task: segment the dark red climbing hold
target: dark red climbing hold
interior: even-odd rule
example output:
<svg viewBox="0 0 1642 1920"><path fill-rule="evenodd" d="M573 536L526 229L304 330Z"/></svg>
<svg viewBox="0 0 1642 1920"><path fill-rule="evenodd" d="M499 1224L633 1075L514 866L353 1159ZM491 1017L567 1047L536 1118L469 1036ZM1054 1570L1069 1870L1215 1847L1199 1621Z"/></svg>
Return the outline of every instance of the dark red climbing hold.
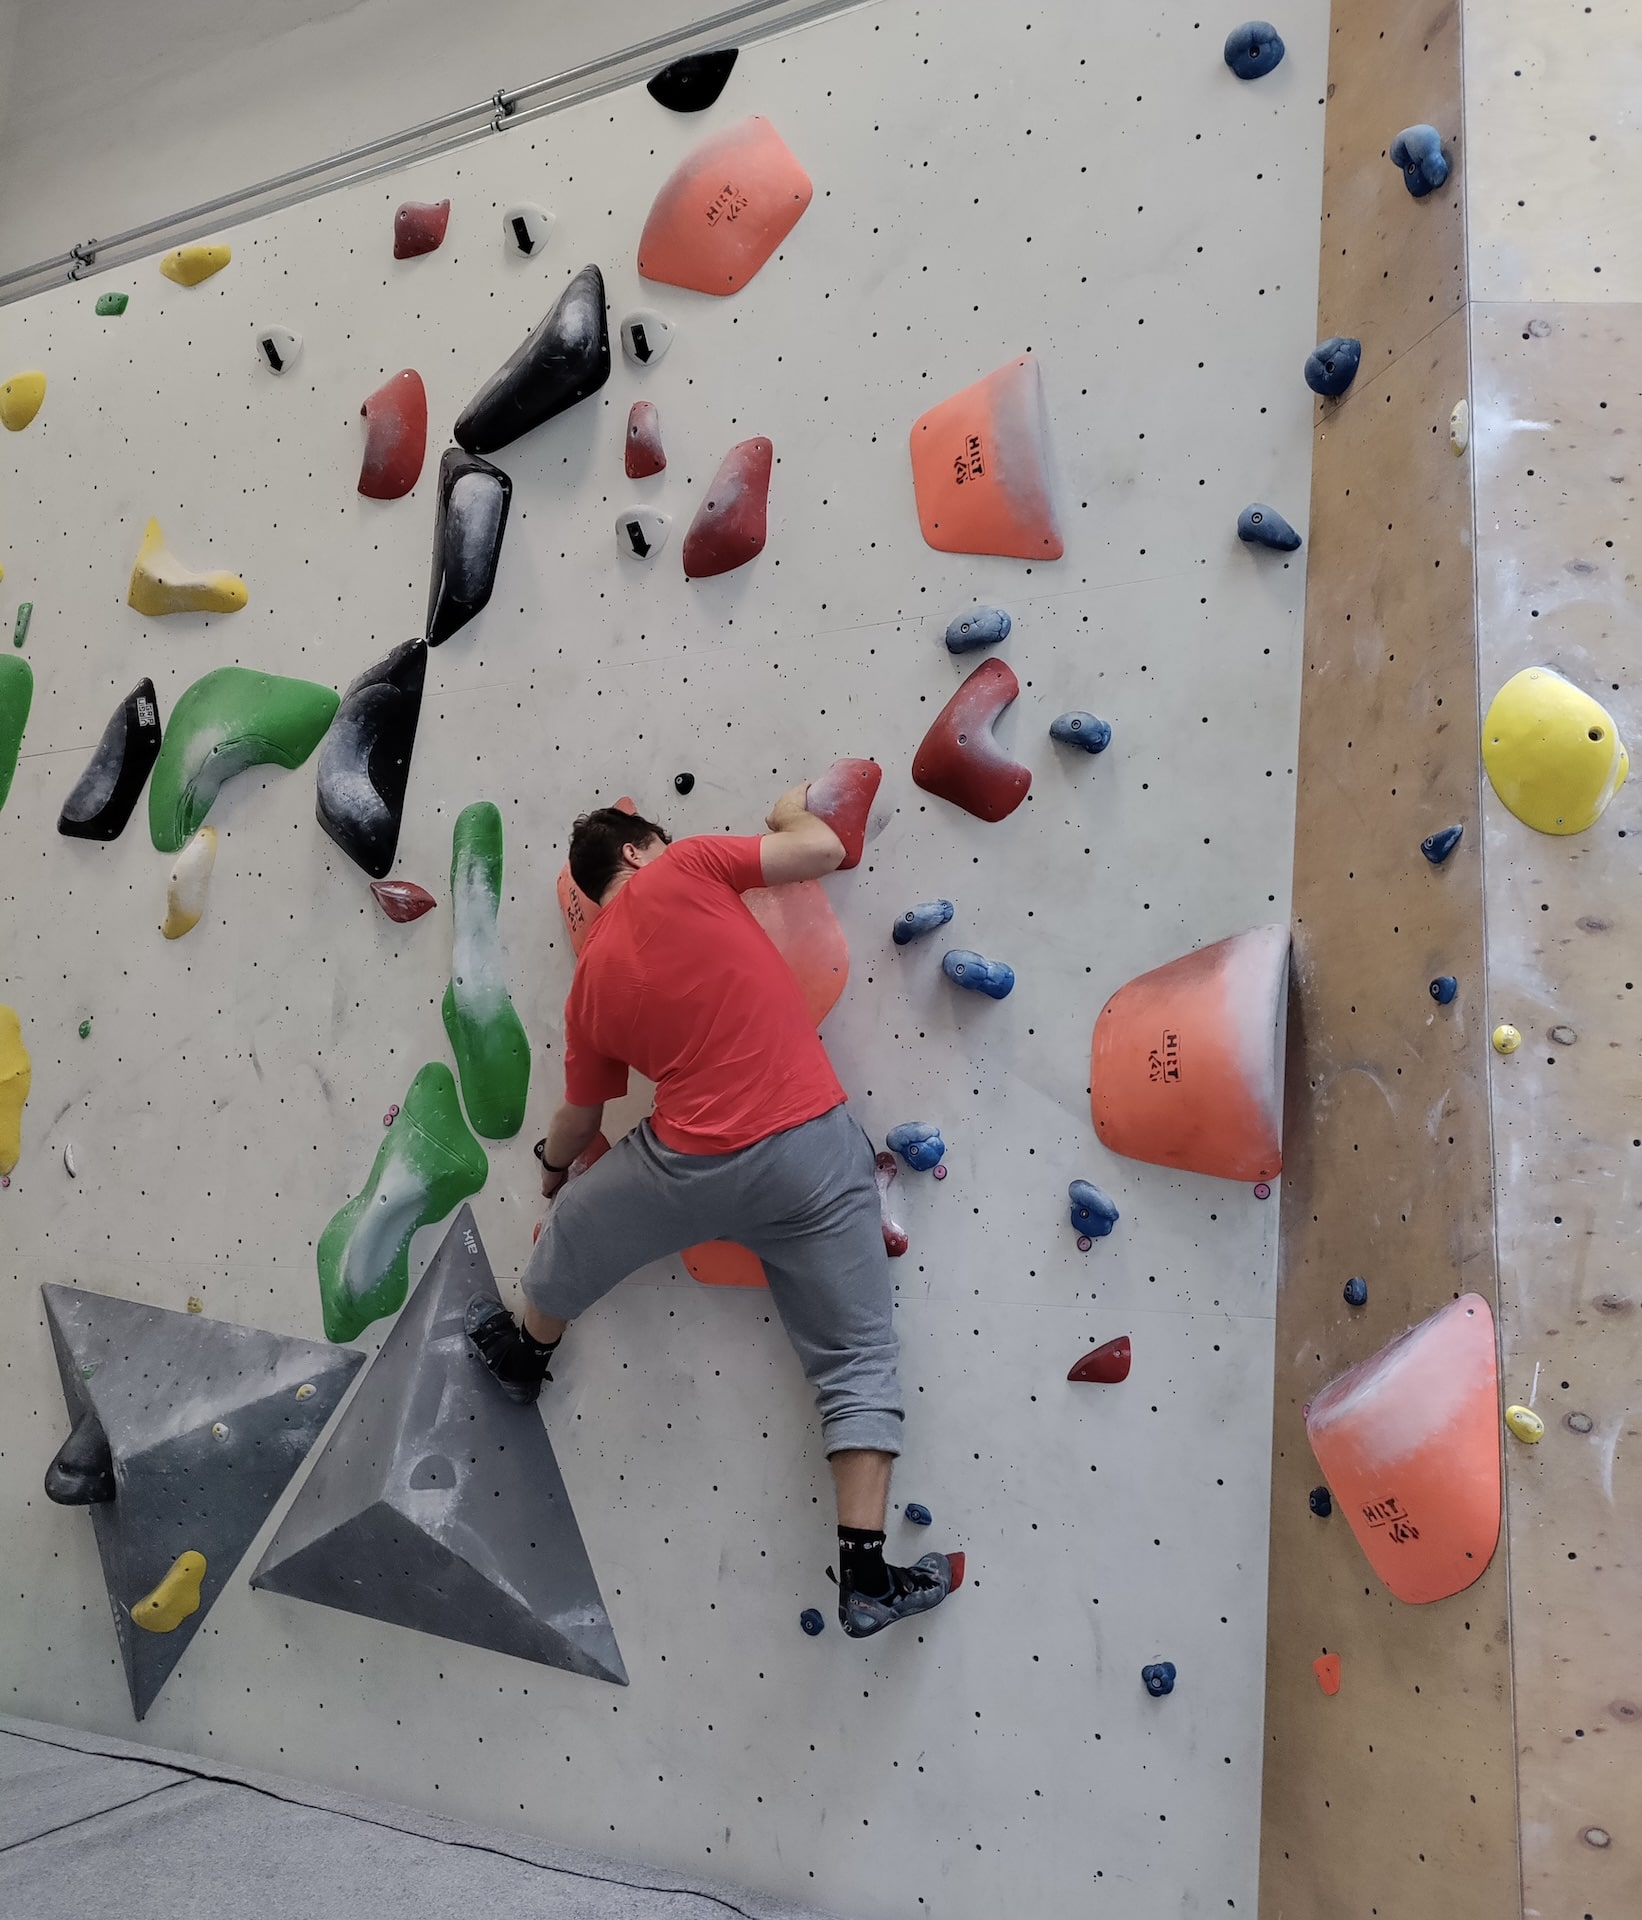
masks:
<svg viewBox="0 0 1642 1920"><path fill-rule="evenodd" d="M817 1636L824 1631L825 1621L819 1610L812 1608L804 1610L800 1616L800 1625L805 1634L812 1637Z"/></svg>
<svg viewBox="0 0 1642 1920"><path fill-rule="evenodd" d="M437 903L434 896L417 883L403 880L372 880L371 890L386 916L395 923L410 923L433 909Z"/></svg>
<svg viewBox="0 0 1642 1920"><path fill-rule="evenodd" d="M835 762L823 776L809 783L805 809L829 825L846 849L840 870L850 870L861 860L870 810L882 778L882 768L871 759L847 758Z"/></svg>
<svg viewBox="0 0 1642 1920"><path fill-rule="evenodd" d="M397 209L394 218L394 258L399 259L412 258L432 252L440 247L446 235L452 202L447 199L436 203L406 202Z"/></svg>
<svg viewBox="0 0 1642 1920"><path fill-rule="evenodd" d="M1126 1380L1130 1373L1132 1354L1130 1336L1117 1336L1088 1353L1073 1366L1067 1377L1069 1381L1116 1384Z"/></svg>
<svg viewBox="0 0 1642 1920"><path fill-rule="evenodd" d="M421 376L413 369L402 370L367 397L360 410L366 422L366 445L357 490L367 497L386 500L401 498L414 487L422 469L426 448L428 412L426 391Z"/></svg>
<svg viewBox="0 0 1642 1920"><path fill-rule="evenodd" d="M773 442L762 435L739 443L727 453L690 525L682 547L683 570L687 578L711 577L731 571L755 558L765 546L769 487L773 461Z"/></svg>
<svg viewBox="0 0 1642 1920"><path fill-rule="evenodd" d="M659 71L647 83L647 90L658 103L672 111L680 113L700 112L712 106L720 97L738 57L738 49L728 48L687 55Z"/></svg>
<svg viewBox="0 0 1642 1920"><path fill-rule="evenodd" d="M966 1567L966 1555L960 1551L951 1553L947 1556L950 1572L949 1594L959 1589L964 1582Z"/></svg>
<svg viewBox="0 0 1642 1920"><path fill-rule="evenodd" d="M989 657L966 678L928 730L914 757L912 773L915 784L984 820L996 822L1010 815L1030 791L1031 770L1010 759L994 739L993 727L1004 709L1019 695L1019 683L1012 669L1001 658Z"/></svg>
<svg viewBox="0 0 1642 1920"><path fill-rule="evenodd" d="M1310 1510L1315 1516L1326 1519L1332 1515L1333 1503L1330 1489L1324 1484L1312 1489L1308 1497Z"/></svg>
<svg viewBox="0 0 1642 1920"><path fill-rule="evenodd" d="M658 411L653 402L641 400L633 403L628 418L625 458L625 471L628 478L649 477L664 470L667 463L661 440Z"/></svg>

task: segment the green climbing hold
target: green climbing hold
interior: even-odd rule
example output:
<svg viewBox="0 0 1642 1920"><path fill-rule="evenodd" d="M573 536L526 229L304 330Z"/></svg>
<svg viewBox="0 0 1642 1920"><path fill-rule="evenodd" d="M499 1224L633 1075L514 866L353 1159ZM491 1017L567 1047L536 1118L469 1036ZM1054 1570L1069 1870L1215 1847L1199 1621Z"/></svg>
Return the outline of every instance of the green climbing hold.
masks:
<svg viewBox="0 0 1642 1920"><path fill-rule="evenodd" d="M221 787L231 777L261 763L294 768L305 762L329 727L340 701L336 691L311 682L230 666L214 670L192 684L175 703L149 787L149 824L155 849L177 853L205 821Z"/></svg>
<svg viewBox="0 0 1642 1920"><path fill-rule="evenodd" d="M83 1040L89 1038L92 1028L91 1017L80 1020L78 1027L78 1035Z"/></svg>
<svg viewBox="0 0 1642 1920"><path fill-rule="evenodd" d="M96 301L94 311L99 316L117 316L125 313L130 297L124 293L109 292L99 296Z"/></svg>
<svg viewBox="0 0 1642 1920"><path fill-rule="evenodd" d="M503 872L502 820L498 809L490 802L475 802L464 809L454 825L451 881L454 923L451 981L443 998L442 1014L456 1060L468 1119L479 1134L495 1139L512 1137L523 1124L530 1072L530 1043L507 990L497 920Z"/></svg>
<svg viewBox="0 0 1642 1920"><path fill-rule="evenodd" d="M349 1342L374 1320L399 1310L409 1288L408 1248L417 1229L441 1221L457 1204L480 1189L488 1177L488 1158L463 1121L454 1077L444 1064L428 1063L415 1075L392 1128L382 1138L366 1188L331 1218L318 1241L317 1263L325 1332L331 1342Z"/></svg>
<svg viewBox="0 0 1642 1920"><path fill-rule="evenodd" d="M15 648L22 648L26 642L32 615L32 602L24 602L20 604L16 618L13 640Z"/></svg>
<svg viewBox="0 0 1642 1920"><path fill-rule="evenodd" d="M16 768L22 740L32 700L34 677L27 660L14 656L0 656L0 808L4 807Z"/></svg>

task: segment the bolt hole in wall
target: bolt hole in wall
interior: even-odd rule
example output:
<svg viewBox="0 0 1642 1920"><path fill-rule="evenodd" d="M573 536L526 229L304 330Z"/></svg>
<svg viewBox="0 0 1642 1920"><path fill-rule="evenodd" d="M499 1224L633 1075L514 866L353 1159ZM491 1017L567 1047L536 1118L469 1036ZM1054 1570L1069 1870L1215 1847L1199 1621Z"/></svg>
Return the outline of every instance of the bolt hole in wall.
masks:
<svg viewBox="0 0 1642 1920"><path fill-rule="evenodd" d="M97 313L94 282L0 312L0 372L45 371L39 413L2 446L4 592L29 603L33 699L0 838L6 1004L18 1008L34 1077L5 1211L12 1388L0 1410L7 1520L25 1575L7 1601L3 1699L17 1710L127 1733L132 1725L89 1523L37 1491L68 1424L37 1287L45 1280L318 1341L321 1234L429 1113L471 1098L461 1017L447 1031L453 835L501 837L495 947L464 890L468 958L496 953L532 1052L526 1123L487 1140L473 1218L507 1296L541 1210L530 1143L557 1092L572 946L554 889L573 815L626 794L678 834L756 830L775 791L854 755L883 767L859 865L824 882L851 959L825 1038L874 1144L908 1121L939 1129L944 1180L900 1166L889 1201L909 1247L894 1265L909 1414L893 1509L925 1505L970 1578L939 1614L866 1645L799 1631L805 1608L833 1615L825 1477L804 1387L763 1291L700 1286L676 1260L636 1275L574 1329L541 1411L630 1682L625 1688L250 1587L239 1565L147 1714L152 1738L870 1914L1066 1912L1117 1886L1129 1915L1254 1908L1276 1231L1270 1168L1212 1178L1122 1157L1090 1125L1089 1036L1108 996L1182 953L1288 916L1306 510L1326 7L1310 0L1281 22L1286 58L1247 82L1228 69L1219 25L1171 3L1135 20L886 2L744 50L710 109L680 117L637 86L475 148L209 239L233 257L191 285L147 261L120 273L127 308ZM344 821L315 822L316 751L223 782L199 918L163 940L167 879L199 822L176 813L161 853L140 809L117 839L60 836L56 820L134 680L147 675L167 727L187 688L228 668L358 701L411 698L393 650L425 632L433 526L469 526L464 474L506 519L490 601L471 613L453 534L436 618L464 617L413 664L426 675L395 850L380 911ZM942 550L915 500L908 434L940 402L1023 360L1040 397L1047 490L1065 552L1009 559ZM759 272L724 298L640 277L635 253L657 190L696 144L763 114L813 183L813 199ZM589 262L601 268L615 353L608 383L509 446L442 455L458 416ZM993 714L1009 801L995 819L913 784L913 757L976 663L949 651L949 628L973 609L1007 611L979 643L1018 688ZM772 447L766 523L747 563L689 579L680 552L730 448ZM438 245L395 259L395 210L450 201ZM666 466L628 477L627 424L635 402L656 407ZM646 558L611 536L636 505L679 524ZM1080 1250L1071 1182L1108 1196L1117 1225ZM1074 1361L1123 1339L1129 1380L1066 1380ZM897 945L897 916L949 899L952 921ZM148 592L190 609L155 618L126 603L139 548ZM643 311L666 356L624 353L618 323ZM942 969L948 950L976 958L1002 998ZM409 1243L413 1282L446 1230L444 1217ZM612 1139L646 1110L639 1090L605 1116ZM891 1558L923 1551L905 1515L892 1521ZM1248 1044L1269 1049L1272 1010L1260 996Z"/></svg>

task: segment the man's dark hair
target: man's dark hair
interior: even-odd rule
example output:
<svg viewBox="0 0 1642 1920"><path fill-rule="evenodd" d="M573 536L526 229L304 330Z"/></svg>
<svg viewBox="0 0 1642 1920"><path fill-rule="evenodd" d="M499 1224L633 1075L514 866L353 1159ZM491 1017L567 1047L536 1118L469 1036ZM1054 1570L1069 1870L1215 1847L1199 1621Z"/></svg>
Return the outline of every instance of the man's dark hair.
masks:
<svg viewBox="0 0 1642 1920"><path fill-rule="evenodd" d="M671 845L671 837L662 826L616 807L604 807L582 815L573 824L568 860L572 879L581 893L597 903L621 867L623 845L645 846L654 838Z"/></svg>

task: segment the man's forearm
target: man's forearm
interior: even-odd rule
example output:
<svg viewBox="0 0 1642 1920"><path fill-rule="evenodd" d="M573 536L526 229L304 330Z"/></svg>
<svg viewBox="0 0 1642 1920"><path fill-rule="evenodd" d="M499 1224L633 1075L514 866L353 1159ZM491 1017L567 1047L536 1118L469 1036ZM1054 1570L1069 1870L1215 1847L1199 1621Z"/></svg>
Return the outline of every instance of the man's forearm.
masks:
<svg viewBox="0 0 1642 1920"><path fill-rule="evenodd" d="M565 1102L555 1111L548 1130L544 1152L546 1167L566 1169L589 1145L598 1131L602 1117L602 1107L578 1107Z"/></svg>

